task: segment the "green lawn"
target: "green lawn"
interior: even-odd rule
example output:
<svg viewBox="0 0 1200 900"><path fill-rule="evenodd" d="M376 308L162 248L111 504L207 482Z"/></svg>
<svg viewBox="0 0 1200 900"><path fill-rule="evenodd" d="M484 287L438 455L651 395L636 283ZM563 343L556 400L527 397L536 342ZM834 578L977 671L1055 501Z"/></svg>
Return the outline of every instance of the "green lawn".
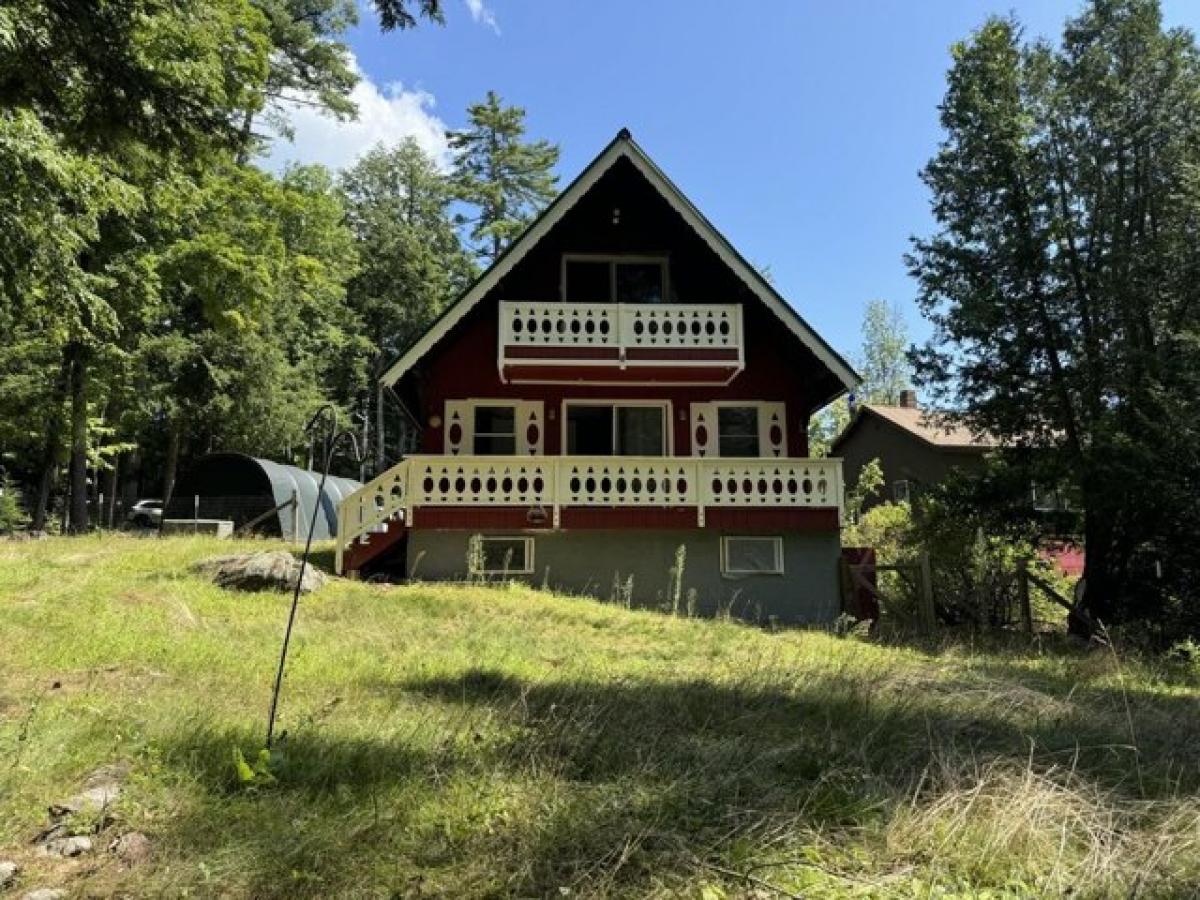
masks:
<svg viewBox="0 0 1200 900"><path fill-rule="evenodd" d="M809 631L767 632L733 623L681 619L514 587L380 586L335 582L302 604L281 710L286 737L275 756L276 785L242 788L231 761L235 745L251 756L262 744L271 680L288 601L281 595L227 593L188 573L189 563L231 547L202 539L84 538L0 544L0 855L24 867L14 892L59 885L80 896L446 897L837 897L1180 896L1200 891L1200 669L1059 646L947 639L935 646L885 645ZM133 767L107 836L136 828L154 842L151 861L125 870L105 851L67 861L37 857L30 846L50 802L74 792L90 769L124 759Z"/></svg>

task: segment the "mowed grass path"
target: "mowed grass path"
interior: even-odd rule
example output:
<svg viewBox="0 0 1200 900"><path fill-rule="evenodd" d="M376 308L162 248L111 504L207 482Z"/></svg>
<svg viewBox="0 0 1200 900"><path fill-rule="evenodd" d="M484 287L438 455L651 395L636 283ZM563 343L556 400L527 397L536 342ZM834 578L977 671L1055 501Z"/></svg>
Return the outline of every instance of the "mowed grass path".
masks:
<svg viewBox="0 0 1200 900"><path fill-rule="evenodd" d="M230 758L235 745L251 756L262 745L269 690L288 602L283 595L228 593L189 573L189 563L232 547L205 539L137 540L117 537L0 544L0 855L25 867L17 889L61 885L77 896L362 897L816 897L1189 896L1200 890L1200 679L1195 667L1013 640L1010 646L945 640L936 646L889 646L811 631L768 632L734 623L688 620L513 587L331 585L302 603L283 699L275 786L239 787ZM134 766L110 833L139 829L154 842L152 861L125 871L103 851L70 862L38 858L29 846L50 802L74 792L88 771L120 759Z"/></svg>

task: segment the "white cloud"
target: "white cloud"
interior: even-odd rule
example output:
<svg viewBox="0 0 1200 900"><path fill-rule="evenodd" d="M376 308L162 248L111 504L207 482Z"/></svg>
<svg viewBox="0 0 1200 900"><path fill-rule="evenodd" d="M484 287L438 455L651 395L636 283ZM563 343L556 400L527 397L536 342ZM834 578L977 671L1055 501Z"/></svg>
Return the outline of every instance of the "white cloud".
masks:
<svg viewBox="0 0 1200 900"><path fill-rule="evenodd" d="M296 103L283 104L294 131L294 139L290 142L282 136L274 138L268 152L258 160L267 170L280 171L289 163L320 163L335 169L346 168L378 143L390 146L410 136L443 166L448 166L450 156L445 123L434 113L435 99L432 94L421 90L407 90L397 81L380 88L359 70L360 80L350 95L358 108L358 118L348 122L338 122L311 105Z"/></svg>
<svg viewBox="0 0 1200 900"><path fill-rule="evenodd" d="M489 28L499 36L500 30L494 14L489 7L485 4L484 0L464 0L473 20L474 21Z"/></svg>

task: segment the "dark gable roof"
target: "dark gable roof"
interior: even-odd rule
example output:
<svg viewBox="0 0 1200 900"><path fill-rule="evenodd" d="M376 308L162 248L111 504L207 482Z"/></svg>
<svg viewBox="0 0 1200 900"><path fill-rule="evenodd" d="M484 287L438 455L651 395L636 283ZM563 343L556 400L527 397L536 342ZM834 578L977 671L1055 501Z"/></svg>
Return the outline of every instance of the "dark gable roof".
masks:
<svg viewBox="0 0 1200 900"><path fill-rule="evenodd" d="M910 407L870 404L864 404L857 410L853 419L831 445L831 453L836 450L867 415L874 416L914 436L927 444L941 449L986 451L1000 447L1000 442L993 436L975 433L947 414Z"/></svg>
<svg viewBox="0 0 1200 900"><path fill-rule="evenodd" d="M633 140L627 129L622 129L616 137L454 303L446 309L382 376L383 383L393 385L472 309L480 302L529 250L539 242L612 165L622 158L628 159L722 260L814 355L846 389L852 389L860 380L849 364L815 332L753 266L749 264L665 175Z"/></svg>

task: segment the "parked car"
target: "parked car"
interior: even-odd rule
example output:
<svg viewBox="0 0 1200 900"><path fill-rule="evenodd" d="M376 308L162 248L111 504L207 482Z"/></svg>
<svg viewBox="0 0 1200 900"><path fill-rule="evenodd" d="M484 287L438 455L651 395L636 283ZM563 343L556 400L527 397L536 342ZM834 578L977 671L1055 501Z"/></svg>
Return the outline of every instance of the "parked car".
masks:
<svg viewBox="0 0 1200 900"><path fill-rule="evenodd" d="M133 526L139 528L160 528L163 516L163 504L161 500L151 499L144 499L136 502L129 510L126 520Z"/></svg>

